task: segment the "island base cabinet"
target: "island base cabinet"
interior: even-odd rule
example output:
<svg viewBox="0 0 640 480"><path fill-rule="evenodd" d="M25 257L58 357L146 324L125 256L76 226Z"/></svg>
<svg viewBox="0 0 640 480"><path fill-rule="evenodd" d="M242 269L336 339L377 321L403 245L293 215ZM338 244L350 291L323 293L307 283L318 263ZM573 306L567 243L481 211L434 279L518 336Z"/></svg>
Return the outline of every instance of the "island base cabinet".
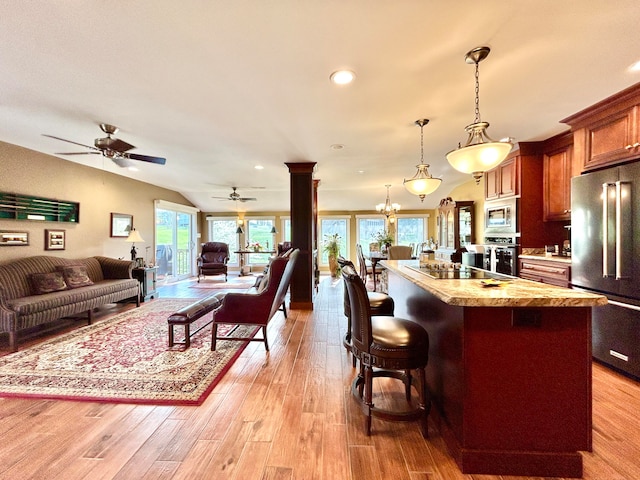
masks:
<svg viewBox="0 0 640 480"><path fill-rule="evenodd" d="M567 477L582 477L582 458L579 451L591 451L591 307L463 307L446 304L427 291L396 275L389 275L389 293L395 300L397 316L409 318L424 326L431 337L427 376L433 400L432 417L463 474L477 474Z"/></svg>

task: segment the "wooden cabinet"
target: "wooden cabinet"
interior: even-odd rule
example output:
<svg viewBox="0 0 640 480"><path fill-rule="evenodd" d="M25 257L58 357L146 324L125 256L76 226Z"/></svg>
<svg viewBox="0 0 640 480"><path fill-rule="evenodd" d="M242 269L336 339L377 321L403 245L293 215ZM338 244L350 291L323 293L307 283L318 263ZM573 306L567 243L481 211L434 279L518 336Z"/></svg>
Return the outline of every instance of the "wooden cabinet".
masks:
<svg viewBox="0 0 640 480"><path fill-rule="evenodd" d="M521 278L535 281L547 284L559 286L568 288L570 284L570 263L568 262L554 260L523 258L519 258L519 274Z"/></svg>
<svg viewBox="0 0 640 480"><path fill-rule="evenodd" d="M140 282L141 292L141 296L140 300L143 302L153 298L158 298L157 285L157 275L158 267L145 267L143 268L134 268L132 271L132 276Z"/></svg>
<svg viewBox="0 0 640 480"><path fill-rule="evenodd" d="M473 201L454 201L450 198L446 198L441 201L438 209L437 220L437 228L438 248L435 253L435 259L447 262L461 262L465 245L474 243L475 220L474 218Z"/></svg>
<svg viewBox="0 0 640 480"><path fill-rule="evenodd" d="M518 195L519 193L519 186L517 158L513 157L503 161L500 165L489 171L485 172L484 176L485 184L485 199L490 200Z"/></svg>
<svg viewBox="0 0 640 480"><path fill-rule="evenodd" d="M588 171L605 166L613 165L640 157L640 83L631 87L561 121L570 125L574 134L574 154L581 161L582 171Z"/></svg>
<svg viewBox="0 0 640 480"><path fill-rule="evenodd" d="M502 198L510 197L517 200L517 230L520 234L518 243L524 248L539 248L547 244L561 243L566 237L566 233L563 222L544 222L543 209L543 142L518 142L505 161L498 167L502 192ZM485 173L485 183L493 174L494 170ZM500 199L495 198L485 200L501 204ZM509 190L508 185L513 185Z"/></svg>
<svg viewBox="0 0 640 480"><path fill-rule="evenodd" d="M571 178L573 174L573 136L571 132L567 132L551 138L544 142L543 151L543 209L544 221L571 221Z"/></svg>

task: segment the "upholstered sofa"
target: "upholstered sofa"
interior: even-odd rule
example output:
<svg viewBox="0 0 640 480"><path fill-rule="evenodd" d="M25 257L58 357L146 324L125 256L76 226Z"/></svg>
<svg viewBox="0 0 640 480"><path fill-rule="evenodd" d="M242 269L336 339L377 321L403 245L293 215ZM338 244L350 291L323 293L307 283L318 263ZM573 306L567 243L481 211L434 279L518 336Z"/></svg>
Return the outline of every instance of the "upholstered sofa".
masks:
<svg viewBox="0 0 640 480"><path fill-rule="evenodd" d="M82 259L72 260L49 256L33 256L0 264L0 333L9 333L9 344L12 351L16 351L18 343L18 332L33 327L82 312L87 312L91 324L93 309L105 304L131 299L139 306L139 281L131 277L134 262L98 256Z"/></svg>

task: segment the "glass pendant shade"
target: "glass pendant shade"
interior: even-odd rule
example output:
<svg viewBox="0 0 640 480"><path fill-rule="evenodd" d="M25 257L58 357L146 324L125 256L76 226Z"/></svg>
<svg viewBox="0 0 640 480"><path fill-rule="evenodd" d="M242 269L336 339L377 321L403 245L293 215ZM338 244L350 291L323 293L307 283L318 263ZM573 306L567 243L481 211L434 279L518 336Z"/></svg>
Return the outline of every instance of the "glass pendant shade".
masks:
<svg viewBox="0 0 640 480"><path fill-rule="evenodd" d="M423 134L423 127L430 121L427 119L416 120L415 124L421 127L421 163L416 165L417 171L415 175L412 178L403 180L403 185L408 192L419 197L423 201L426 196L432 193L440 186L442 179L432 177L428 170L429 165L424 163Z"/></svg>
<svg viewBox="0 0 640 480"><path fill-rule="evenodd" d="M421 164L416 166L418 170L412 178L404 181L404 186L407 191L412 194L418 196L423 200L425 196L434 192L440 185L442 181L440 178L434 178L429 174L428 169L429 165Z"/></svg>
<svg viewBox="0 0 640 480"><path fill-rule="evenodd" d="M490 51L489 47L478 47L468 52L465 57L465 62L475 64L475 122L469 125L465 129L468 134L467 143L447 153L446 158L453 168L461 172L471 174L478 184L484 172L497 166L507 157L513 146L510 142L495 141L486 133L489 123L480 121L479 98L479 62L488 56Z"/></svg>
<svg viewBox="0 0 640 480"><path fill-rule="evenodd" d="M498 142L493 140L486 134L487 122L481 122L465 127L469 135L469 139L464 147L460 147L449 152L446 155L448 162L458 171L472 175L478 184L484 172L498 166L508 155L511 150L513 145L508 142Z"/></svg>

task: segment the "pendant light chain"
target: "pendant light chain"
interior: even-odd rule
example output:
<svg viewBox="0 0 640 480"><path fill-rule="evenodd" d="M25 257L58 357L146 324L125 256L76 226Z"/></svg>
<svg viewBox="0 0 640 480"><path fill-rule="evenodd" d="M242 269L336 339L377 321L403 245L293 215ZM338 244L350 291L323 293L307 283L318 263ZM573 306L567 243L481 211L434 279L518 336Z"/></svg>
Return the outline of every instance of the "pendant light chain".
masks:
<svg viewBox="0 0 640 480"><path fill-rule="evenodd" d="M480 123L481 121L479 105L479 63L475 61L475 123Z"/></svg>
<svg viewBox="0 0 640 480"><path fill-rule="evenodd" d="M421 164L424 164L424 160L423 143L423 130L424 124L422 123L420 124L421 132Z"/></svg>

